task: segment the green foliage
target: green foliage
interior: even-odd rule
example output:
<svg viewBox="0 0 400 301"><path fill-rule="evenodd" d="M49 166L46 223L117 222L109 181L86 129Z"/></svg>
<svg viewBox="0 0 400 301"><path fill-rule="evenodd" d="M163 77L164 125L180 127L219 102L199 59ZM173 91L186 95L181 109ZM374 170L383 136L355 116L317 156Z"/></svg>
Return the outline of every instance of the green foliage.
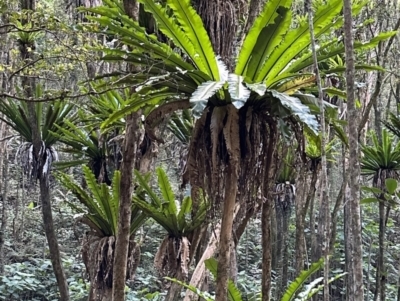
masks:
<svg viewBox="0 0 400 301"><path fill-rule="evenodd" d="M83 166L83 171L85 180L88 187L87 192L79 185L73 181L71 177L63 173L59 173L59 180L65 187L71 191L84 207L76 206L73 202L69 201L67 203L75 210L83 215L81 222L85 223L100 236L114 236L117 232L117 223L120 194L120 184L121 176L119 171L115 171L114 174L112 188L103 183L102 184L98 184L92 172L87 166ZM144 223L147 217L141 210L132 203L131 229L131 233L136 232L139 227Z"/></svg>
<svg viewBox="0 0 400 301"><path fill-rule="evenodd" d="M116 36L125 44L136 50L131 52L107 48L100 49L105 53L104 59L111 61L126 61L143 67L143 73L126 78L122 81L141 85L125 107L111 115L109 119L103 124L103 128L120 119L126 114L144 106L151 107L182 98L188 98L194 105L194 111L200 114L210 101L213 105L224 105L232 102L238 109L247 101L260 104L266 104L267 109L275 116L282 118L293 115L300 121L316 131L318 127L318 123L307 106L303 104L301 94L290 96L294 92L303 88L315 85L315 77L311 74L306 74L302 71L312 65L307 20L301 20L297 27L290 31L291 15L290 8L292 1L268 1L262 12L255 22L240 49L235 74L229 74L226 67L215 56L209 39L200 18L187 1L170 0L158 5L152 1L142 0L145 10L152 14L160 29L188 59L184 59L177 51L173 51L168 44L161 42L153 35L147 35L144 28L123 14L121 7L106 0L107 7L95 8L88 10L100 16L90 18L105 28L109 34ZM314 25L317 39L329 34L332 30L342 25L343 18L339 15L343 2L336 0L325 4L319 3L316 10ZM327 60L344 52L343 46L334 48L324 47L323 51L318 53L320 61ZM395 33L389 33L384 36L377 37L376 40L386 39ZM354 11L358 13L362 5L354 4Z"/></svg>
<svg viewBox="0 0 400 301"><path fill-rule="evenodd" d="M191 115L189 110L185 109L187 110L183 110L181 115L176 114L178 113L173 113L173 114L170 119L168 125L168 129L183 143L187 145L189 144L192 131L194 127L194 119Z"/></svg>
<svg viewBox="0 0 400 301"><path fill-rule="evenodd" d="M57 101L52 103L45 103L39 102L35 103L35 107L37 119L37 124L42 140L48 148L58 141L58 137L53 133L60 133L59 128L66 126L65 122L66 118L70 117L72 113L73 105L66 102ZM32 129L29 122L28 106L26 102L19 102L12 100L0 101L0 111L6 118L0 118L5 122L23 137L25 141L32 142ZM42 93L40 86L38 84L35 96L40 97Z"/></svg>
<svg viewBox="0 0 400 301"><path fill-rule="evenodd" d="M296 174L294 158L293 150L289 148L289 152L288 150L286 156L284 159L277 178L275 183L284 183L288 182L293 184L295 180L295 176ZM282 148L284 147L288 147L289 146L283 145Z"/></svg>
<svg viewBox="0 0 400 301"><path fill-rule="evenodd" d="M187 289L188 289L194 293L198 296L202 298L207 301L214 301L215 299L215 297L206 292L204 292L191 285L189 285L185 283L174 278L166 277L164 277L165 279L175 283L179 284Z"/></svg>
<svg viewBox="0 0 400 301"><path fill-rule="evenodd" d="M135 170L135 176L138 184L147 198L147 200L140 196L136 195L133 198L133 203L159 224L173 237L180 237L185 236L200 226L205 219L208 206L207 200L203 199L195 212L192 209L192 198L189 196L184 197L181 203L176 200L169 180L164 170L159 166L156 171L158 180L158 186L161 196L150 187L145 177Z"/></svg>
<svg viewBox="0 0 400 301"><path fill-rule="evenodd" d="M323 279L322 277L317 279L306 285L305 283L309 280L311 276L322 268L324 264L323 258L317 262L313 263L308 270L302 271L298 277L289 285L280 301L304 301L309 300L318 292L323 289L324 285L318 285ZM166 277L164 278L181 285L208 301L215 301L214 297L192 286L173 278ZM233 281L229 280L228 285L228 299L231 301L241 301L243 300L240 292ZM216 280L217 272L217 261L213 258L204 261L207 268L213 275ZM329 279L328 284L346 275L346 273L340 273ZM261 301L261 295L256 299ZM302 288L304 290L299 293Z"/></svg>
<svg viewBox="0 0 400 301"><path fill-rule="evenodd" d="M306 145L305 152L308 158L315 160L321 158L321 134L317 135L313 135L306 132L305 134L306 140ZM334 160L335 151L338 145L337 141L335 138L330 141L327 144L325 148L325 152L328 160Z"/></svg>
<svg viewBox="0 0 400 301"><path fill-rule="evenodd" d="M396 179L390 178L385 178L385 185L384 190L374 187L363 186L361 187L364 192L370 193L375 197L368 197L364 198L360 201L362 205L363 204L376 203L382 201L388 202L391 206L399 205L400 201L400 192L398 188L398 183Z"/></svg>
<svg viewBox="0 0 400 301"><path fill-rule="evenodd" d="M362 174L367 175L373 175L380 170L388 170L395 171L400 170L400 142L396 142L393 136L385 129L382 130L382 141L380 142L375 132L371 134L372 141L372 145L363 145L361 149L363 156L361 160L361 166Z"/></svg>
<svg viewBox="0 0 400 301"><path fill-rule="evenodd" d="M56 166L63 168L79 165L90 162L93 164L95 162L101 162L106 159L108 145L103 138L101 143L98 131L88 131L84 128L73 123L65 119L66 128L58 127L58 133L53 134L58 137L61 143L65 144L68 148L63 148L62 151L73 155L79 159L65 161L56 163ZM83 157L86 159L81 159Z"/></svg>
<svg viewBox="0 0 400 301"><path fill-rule="evenodd" d="M283 296L281 300L282 301L293 301L296 296L299 290L303 287L306 282L314 273L318 271L322 268L324 264L324 260L320 259L319 261L312 264L308 270L306 270L302 271L298 277L290 284Z"/></svg>
<svg viewBox="0 0 400 301"><path fill-rule="evenodd" d="M5 271L4 275L0 276L0 300L12 301L27 300L37 301L46 300L59 300L58 290L56 284L56 280L53 274L52 266L50 260L46 259L33 259L20 263L13 263L5 266ZM75 263L75 258L69 258L62 261L66 268L67 280L69 285L71 300L82 301L87 299L88 295L88 285L83 281L80 271L84 268L83 264Z"/></svg>

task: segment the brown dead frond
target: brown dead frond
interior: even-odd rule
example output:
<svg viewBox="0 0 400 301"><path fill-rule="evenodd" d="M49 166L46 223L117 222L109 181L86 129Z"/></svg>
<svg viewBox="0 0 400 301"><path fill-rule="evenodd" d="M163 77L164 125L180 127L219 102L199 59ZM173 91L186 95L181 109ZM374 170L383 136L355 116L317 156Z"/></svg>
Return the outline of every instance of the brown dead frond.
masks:
<svg viewBox="0 0 400 301"><path fill-rule="evenodd" d="M95 235L86 235L83 240L82 245L82 258L92 285L97 285L93 288L94 292L103 290L104 289L112 287L113 277L113 269L115 250L115 236L100 237ZM140 249L135 241L131 240L129 246L127 269L127 279L132 280L138 265L140 257Z"/></svg>
<svg viewBox="0 0 400 301"><path fill-rule="evenodd" d="M157 271L163 276L175 277L178 275L182 275L185 279L188 274L188 265L190 257L190 245L189 240L185 237L177 238L179 237L172 237L166 236L162 242L155 256L154 265Z"/></svg>
<svg viewBox="0 0 400 301"><path fill-rule="evenodd" d="M58 161L58 154L53 146L47 147L42 140L41 146L37 154L38 154L37 159L35 156L33 143L29 142L22 143L18 148L15 159L18 164L23 168L24 173L31 182L33 182L41 177L48 180L48 176L50 173L53 162Z"/></svg>
<svg viewBox="0 0 400 301"><path fill-rule="evenodd" d="M196 192L200 187L210 199L212 206L208 215L208 219L219 218L221 206L224 196L224 186L226 178L227 165L228 161L234 162L235 168L239 175L237 201L240 205L240 209L236 217L235 225L240 225L242 220L247 221L250 213L254 212L259 206L263 199L262 191L265 184L273 182L276 175L270 172L277 163L274 157L273 163L269 162L270 167L267 173L267 156L271 161L271 157L267 152L275 152L277 136L276 120L262 108L245 105L239 110L233 107L220 108L211 106L206 109L201 117L196 123L190 145L184 180L189 182L192 189L193 207L195 210L197 201Z"/></svg>

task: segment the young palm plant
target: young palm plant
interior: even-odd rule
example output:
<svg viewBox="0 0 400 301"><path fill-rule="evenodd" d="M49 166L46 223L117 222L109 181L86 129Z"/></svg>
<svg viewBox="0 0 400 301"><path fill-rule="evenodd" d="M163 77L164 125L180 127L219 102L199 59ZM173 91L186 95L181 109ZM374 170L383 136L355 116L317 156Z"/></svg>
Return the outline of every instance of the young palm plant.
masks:
<svg viewBox="0 0 400 301"><path fill-rule="evenodd" d="M223 207L219 251L219 269L217 291L217 300L226 300L226 290L230 260L233 219L237 198L244 212L255 206L257 191L262 191L263 197L268 197L275 178L273 156L279 135L278 124L285 123L301 132L302 127L308 127L317 133L318 121L305 103L314 96L302 94L299 90L315 85L315 75L307 72L308 68L313 65L310 44L309 26L306 19L301 19L296 26L292 26L291 0L272 0L267 2L239 49L234 72L230 72L214 52L211 42L201 19L188 0L168 0L159 4L151 0L140 0L145 10L152 14L158 29L169 43L162 41L125 15L121 6L111 1L104 1L108 6L90 9L94 16L90 18L105 28L105 32L113 36L134 51L127 51L121 48L103 48L104 60L120 62L124 61L142 67L142 72L124 76L117 82L133 84L137 89L126 106L112 114L104 124L103 129L138 108L154 109L146 119L164 117L174 111L192 106L195 114L199 117L193 130L184 181L191 183L193 203L197 203L198 190L203 189L212 200L213 212ZM341 0L334 0L323 4L318 2L314 18L315 38L326 41L331 31L343 24ZM320 62L344 52L344 45L339 40L331 40L322 44L317 54ZM359 50L366 49L396 33L388 33L364 42L355 42L355 48ZM264 206L263 220L266 224L270 217L269 206ZM270 272L265 259L264 277L269 277ZM363 6L355 3L353 12L358 13ZM264 241L264 252L268 252L268 242ZM267 300L269 293L267 287L263 294ZM267 236L267 225L263 234ZM270 282L264 278L263 283Z"/></svg>
<svg viewBox="0 0 400 301"><path fill-rule="evenodd" d="M363 156L361 160L361 170L363 175L369 176L373 176L373 187L380 189L380 191L386 192L386 186L385 184L387 179L399 179L400 169L400 142L396 142L393 136L386 129L382 129L381 140L380 142L375 132L371 134L372 145L365 145L361 147L361 149ZM385 300L386 276L386 267L384 261L386 223L390 209L390 203L387 203L383 193L376 196L379 201L379 250L376 274L376 286L374 295L379 297L380 300Z"/></svg>
<svg viewBox="0 0 400 301"><path fill-rule="evenodd" d="M90 230L86 235L83 241L82 253L82 257L91 281L90 300L111 300L113 273L115 238L117 231L117 225L121 175L119 171L115 171L112 181L112 187L104 183L99 184L94 174L88 166L83 166L83 170L84 176L87 186L85 190L69 176L63 173L58 174L60 181L74 196L79 202L81 206L72 201L67 201L70 206L80 214L78 221L89 226ZM147 218L146 214L132 202L132 210L130 230L131 234L131 238L129 248L128 272L127 276L128 280L134 276L140 257L140 250L134 239L136 231L143 225ZM137 191L136 199L140 199L140 191Z"/></svg>
<svg viewBox="0 0 400 301"><path fill-rule="evenodd" d="M147 200L134 195L133 201L135 205L152 218L168 232L161 244L155 256L154 263L155 267L161 275L173 277L183 280L188 276L188 268L191 256L190 251L190 246L193 241L197 229L201 226L205 219L208 207L208 203L204 200L200 203L195 205L198 207L194 210L191 196L185 196L181 202L177 201L165 171L160 166L156 170L158 181L159 194L153 190L148 184L145 178L137 171L135 171L136 179L142 190L146 193ZM175 286L169 290L166 300L175 300L179 286Z"/></svg>

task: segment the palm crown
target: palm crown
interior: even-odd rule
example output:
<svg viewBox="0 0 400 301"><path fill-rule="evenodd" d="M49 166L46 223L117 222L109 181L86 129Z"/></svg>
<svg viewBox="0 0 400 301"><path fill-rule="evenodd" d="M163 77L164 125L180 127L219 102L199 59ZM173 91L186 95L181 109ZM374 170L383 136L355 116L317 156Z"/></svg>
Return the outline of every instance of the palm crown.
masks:
<svg viewBox="0 0 400 301"><path fill-rule="evenodd" d="M290 8L292 1L288 0L280 1L276 0L268 1L261 14L257 19L239 50L234 73L230 73L219 58L215 54L209 38L200 18L190 5L190 1L170 0L166 1L166 7L149 0L140 0L146 10L151 13L158 25L158 29L172 42L168 44L160 42L155 35L149 35L144 28L124 14L122 8L106 0L107 7L89 9L100 17L91 17L106 28L106 32L115 36L124 44L135 50L129 52L123 49L107 48L101 50L106 54L103 59L113 61L123 61L147 67L144 72L126 77L120 83L128 82L137 86L136 92L125 107L111 115L103 126L119 120L126 114L146 105L158 105L166 101L171 102L180 98L188 99L193 103L196 110L201 112L209 101L217 105L232 103L239 109L246 102L250 102L267 105L273 114L282 117L292 114L309 126L316 129L318 124L307 107L301 103L305 96L296 92L303 88L315 85L315 76L303 71L312 65L312 56L309 50L310 42L307 20L301 19L296 27L292 27L292 15ZM314 24L316 38L323 40L324 35L330 34L332 29L342 25L343 19L339 14L342 7L342 1L336 0L318 6L315 13ZM336 39L330 39L329 42L323 43L318 51L318 61L327 60L344 52L344 45ZM355 49L366 49L395 33L385 33L366 43L355 42ZM355 4L353 8L355 13L359 12L362 6Z"/></svg>

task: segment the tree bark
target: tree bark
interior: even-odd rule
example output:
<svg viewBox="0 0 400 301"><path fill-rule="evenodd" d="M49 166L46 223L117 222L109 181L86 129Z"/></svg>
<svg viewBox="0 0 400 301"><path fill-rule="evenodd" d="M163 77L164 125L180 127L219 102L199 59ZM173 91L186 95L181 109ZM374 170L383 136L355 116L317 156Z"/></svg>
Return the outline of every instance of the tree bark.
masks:
<svg viewBox="0 0 400 301"><path fill-rule="evenodd" d="M5 265L4 255L5 232L7 228L7 209L8 187L9 184L8 179L8 162L9 158L8 157L7 142L3 140L0 144L0 200L2 204L1 215L0 238L0 275L4 275L4 263ZM1 126L0 127L0 134L1 134L0 138L6 137L8 132L8 128L6 123L0 121Z"/></svg>
<svg viewBox="0 0 400 301"><path fill-rule="evenodd" d="M29 114L28 119L31 127L32 133L33 154L37 169L34 173L35 178L34 180L39 179L40 189L40 195L42 206L42 214L45 232L48 243L53 270L55 274L60 294L60 299L63 301L69 301L69 291L67 282L62 264L59 248L52 215L50 191L48 173L49 172L43 173L44 163L43 158L39 153L42 146L41 136L37 119L34 101L28 103ZM35 82L33 78L23 76L21 79L22 86L27 98L31 98L34 96L33 92L35 88ZM32 52L28 50L33 47L32 42L20 41L21 45L20 46L22 60L28 63L32 60ZM35 0L21 0L21 9L35 11Z"/></svg>
<svg viewBox="0 0 400 301"><path fill-rule="evenodd" d="M225 301L227 300L227 288L229 275L230 257L232 247L232 231L237 190L238 170L237 162L230 162L228 164L225 186L225 193L222 217L221 226L219 251L218 266L216 296L216 300Z"/></svg>
<svg viewBox="0 0 400 301"><path fill-rule="evenodd" d="M199 288L203 282L205 277L205 266L204 261L212 257L217 249L217 246L219 241L221 226L220 224L217 224L214 229L210 230L212 231L211 237L207 246L195 268L190 281L190 285L194 287ZM195 294L191 291L187 289L185 296L184 301L191 301L196 299Z"/></svg>
<svg viewBox="0 0 400 301"><path fill-rule="evenodd" d="M120 190L121 193L120 198L118 224L118 229L116 239L113 275L113 301L123 301L125 298L125 287L127 271L127 265L129 245L130 235L131 211L133 186L133 169L135 164L138 145L138 136L140 136L140 129L139 124L140 116L140 112L134 112L126 117L125 136L122 152L121 177ZM137 1L133 0L124 0L123 3L126 14L133 20L138 20L139 8ZM136 71L133 66L128 66L130 72Z"/></svg>
<svg viewBox="0 0 400 301"><path fill-rule="evenodd" d="M350 238L346 243L346 249L350 247L351 253L351 258L346 258L352 262L350 263L352 270L348 277L351 280L348 289L348 298L352 301L364 301L362 254L361 220L360 207L360 185L359 144L358 139L359 135L359 131L357 127L358 113L355 101L354 78L355 63L354 58L353 20L352 13L352 4L351 0L344 0L344 5L343 9L344 17L344 21L346 69L346 87L347 97L348 119L349 153L349 161L348 170L350 185L350 198L344 207L348 208L347 213L351 213L346 217L351 219Z"/></svg>
<svg viewBox="0 0 400 301"><path fill-rule="evenodd" d="M265 180L262 190L263 199L262 216L262 282L261 287L262 297L262 301L269 301L270 297L272 281L271 280L271 263L272 259L271 236L271 219L273 207L273 201L272 194L274 182L273 180L276 173L276 165L274 162L274 155L277 142L276 126L271 124L269 128L266 124L262 130L262 132L269 135L268 144L269 145L265 146L262 163L265 167L265 173L263 177Z"/></svg>
<svg viewBox="0 0 400 301"><path fill-rule="evenodd" d="M296 185L298 188L295 205L296 215L296 223L295 246L295 252L296 256L295 261L295 266L296 274L298 274L304 269L305 257L305 235L304 237L305 221L306 215L309 205L308 199L306 193L307 182L306 175L306 167L303 162L299 162L301 164L298 178L296 181ZM309 189L313 189L312 187Z"/></svg>
<svg viewBox="0 0 400 301"><path fill-rule="evenodd" d="M113 276L113 301L123 301L125 297L125 291L124 293L127 271L127 265L129 245L130 235L131 211L133 186L133 169L136 157L139 128L138 121L140 117L138 113L133 113L126 117L125 137L122 154L121 177L120 189L121 193L120 198L118 225L116 240Z"/></svg>

